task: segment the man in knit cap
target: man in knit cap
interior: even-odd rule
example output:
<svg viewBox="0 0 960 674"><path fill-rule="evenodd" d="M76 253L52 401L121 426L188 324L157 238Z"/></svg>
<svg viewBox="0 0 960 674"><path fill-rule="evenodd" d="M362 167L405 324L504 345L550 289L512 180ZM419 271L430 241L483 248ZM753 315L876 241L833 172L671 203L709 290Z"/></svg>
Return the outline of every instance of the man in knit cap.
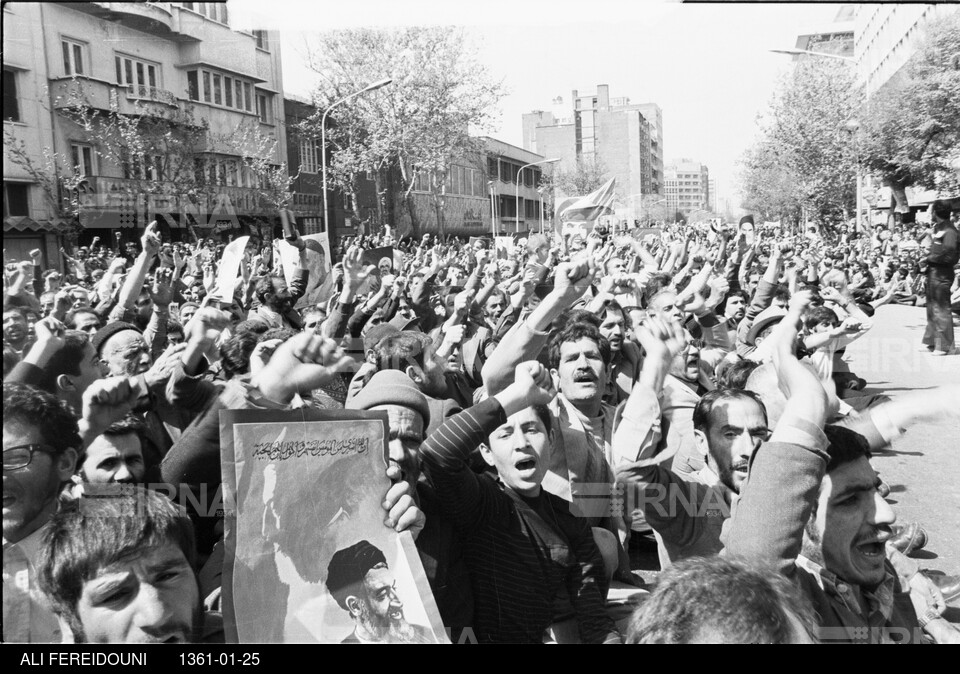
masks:
<svg viewBox="0 0 960 674"><path fill-rule="evenodd" d="M431 485L422 477L420 447L426 438L431 416L431 409L427 398L408 375L398 370L382 370L375 373L357 395L347 401L346 408L387 412L389 419L389 464L399 468L401 478L410 484L418 506L426 516L426 523L416 540L418 551L441 616L453 642L458 643L462 629L473 625L473 597L464 559L461 537L444 513Z"/></svg>

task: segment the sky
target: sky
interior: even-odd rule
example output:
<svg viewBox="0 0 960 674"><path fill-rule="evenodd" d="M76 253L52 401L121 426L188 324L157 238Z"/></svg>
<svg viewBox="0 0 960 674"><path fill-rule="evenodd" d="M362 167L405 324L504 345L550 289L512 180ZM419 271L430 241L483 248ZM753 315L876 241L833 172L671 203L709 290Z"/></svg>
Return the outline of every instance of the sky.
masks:
<svg viewBox="0 0 960 674"><path fill-rule="evenodd" d="M743 3L687 4L666 0L485 0L466 2L443 0L355 0L318 3L307 0L230 0L231 23L251 22L254 27L280 30L284 91L308 97L316 77L303 63L311 33L360 26L384 28L406 25L448 25L462 27L491 75L502 82L507 93L500 103L500 115L487 134L511 144L522 146L521 114L534 110L551 110L553 99L561 95L567 105L574 88L582 95L595 92L597 84L608 84L611 97L628 97L631 103L655 102L662 108L664 160L687 158L707 164L721 195L735 198L737 162L756 136L758 117L767 107L779 78L791 71L791 58L768 50L794 47L797 35L830 25L840 4Z"/></svg>

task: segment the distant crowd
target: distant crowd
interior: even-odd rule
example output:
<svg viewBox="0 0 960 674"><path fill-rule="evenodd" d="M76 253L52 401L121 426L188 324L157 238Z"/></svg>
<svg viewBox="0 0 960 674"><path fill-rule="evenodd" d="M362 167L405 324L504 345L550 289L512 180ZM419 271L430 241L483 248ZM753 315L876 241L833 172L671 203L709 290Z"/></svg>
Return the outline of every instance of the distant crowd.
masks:
<svg viewBox="0 0 960 674"><path fill-rule="evenodd" d="M924 307L928 327L918 348L936 364L960 361L953 331L960 309L956 215L946 201L930 206L930 225L788 231L753 222L682 224L610 232L585 224L561 234L456 239L395 237L389 232L331 241L331 260L320 286L310 256L327 256L317 242L289 232L296 259L282 259L272 241L250 235L235 280L224 287L220 269L227 242L195 237L192 244L162 240L156 222L145 227L139 244L95 238L44 267L39 249L27 260L5 260L3 327L3 640L17 642L218 642L232 631L223 622L224 527L222 511L196 508L197 494L214 494L223 483L219 411L235 409L381 409L389 413L389 487L383 502L385 526L412 534L446 631L454 643L903 642L960 642L960 631L941 616L960 595L958 578L926 575L911 554L928 544L923 522L900 522L869 459L918 422L960 418L960 384L896 395L875 395L844 350L869 332L888 303ZM331 594L357 624L350 642L423 642L384 575L382 552L360 545L327 581ZM640 576L635 554L646 546L656 552L661 570L654 583ZM126 499L92 498L98 487L120 483Z"/></svg>

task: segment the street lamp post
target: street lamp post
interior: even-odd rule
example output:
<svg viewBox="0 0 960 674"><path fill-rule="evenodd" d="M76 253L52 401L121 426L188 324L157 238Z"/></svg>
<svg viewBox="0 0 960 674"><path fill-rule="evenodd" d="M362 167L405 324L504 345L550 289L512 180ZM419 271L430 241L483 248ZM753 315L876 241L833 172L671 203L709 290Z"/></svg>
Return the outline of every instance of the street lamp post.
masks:
<svg viewBox="0 0 960 674"><path fill-rule="evenodd" d="M325 133L327 115L332 109L350 99L367 92L386 86L392 82L392 78L387 78L373 83L358 91L334 102L324 111L321 122L321 141L323 196L323 210L324 226L329 238L331 231L329 217L327 180L326 146Z"/></svg>
<svg viewBox="0 0 960 674"><path fill-rule="evenodd" d="M855 225L857 233L863 230L862 224L862 171L860 158L859 135L860 121L854 118L850 118L846 123L846 130L854 135L854 144L856 155L857 168L856 181L856 216Z"/></svg>
<svg viewBox="0 0 960 674"><path fill-rule="evenodd" d="M540 225L539 232L542 236L544 228L544 212L543 191L543 187L538 187L537 191L539 195L540 217Z"/></svg>
<svg viewBox="0 0 960 674"><path fill-rule="evenodd" d="M561 158L551 158L527 164L521 167L517 175L516 194L516 232L519 233L519 189L522 178L523 172L526 168L538 165L559 162Z"/></svg>

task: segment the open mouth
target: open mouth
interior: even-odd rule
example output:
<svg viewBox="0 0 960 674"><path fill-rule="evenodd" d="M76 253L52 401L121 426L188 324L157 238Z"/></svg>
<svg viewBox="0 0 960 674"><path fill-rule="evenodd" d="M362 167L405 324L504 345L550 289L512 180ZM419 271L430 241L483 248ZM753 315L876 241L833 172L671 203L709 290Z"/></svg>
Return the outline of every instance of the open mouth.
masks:
<svg viewBox="0 0 960 674"><path fill-rule="evenodd" d="M526 458L519 461L515 464L515 466L519 472L525 472L534 470L536 467L536 459L532 458Z"/></svg>
<svg viewBox="0 0 960 674"><path fill-rule="evenodd" d="M597 378L592 372L579 372L574 375L573 379L574 383L595 383Z"/></svg>
<svg viewBox="0 0 960 674"><path fill-rule="evenodd" d="M883 542L879 541L875 541L873 542L863 543L858 545L857 548L860 552L860 553L866 557L874 559L883 559L885 556L885 546Z"/></svg>

